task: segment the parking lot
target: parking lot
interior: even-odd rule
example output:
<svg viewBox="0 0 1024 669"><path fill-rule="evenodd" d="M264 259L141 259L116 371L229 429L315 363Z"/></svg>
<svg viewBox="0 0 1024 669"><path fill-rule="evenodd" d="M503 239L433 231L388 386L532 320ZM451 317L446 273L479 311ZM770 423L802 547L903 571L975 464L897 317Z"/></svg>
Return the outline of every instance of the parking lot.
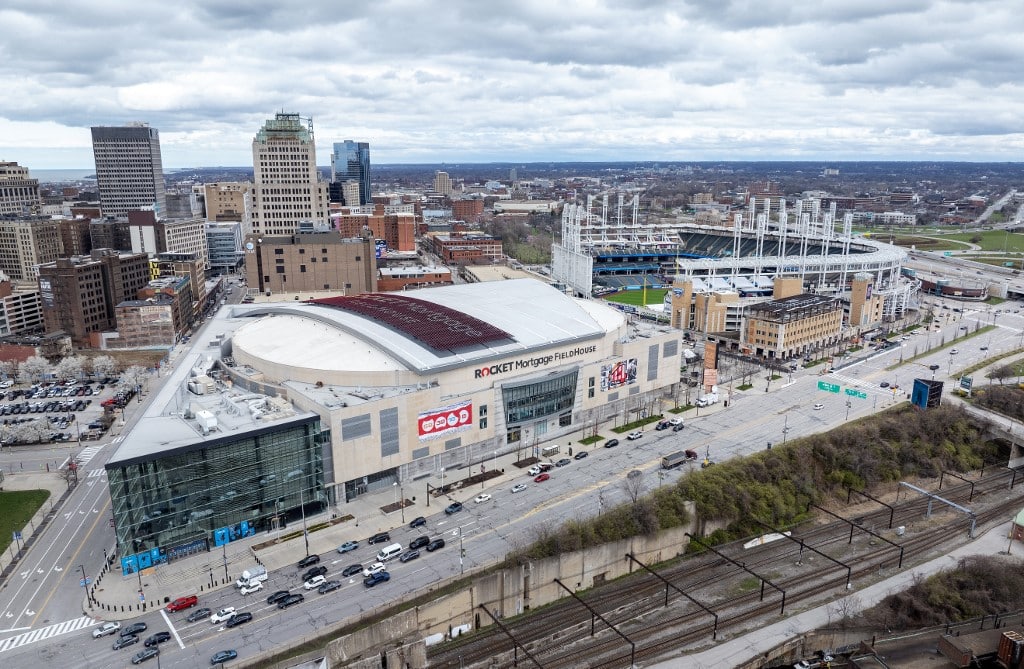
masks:
<svg viewBox="0 0 1024 669"><path fill-rule="evenodd" d="M77 439L87 440L100 438L109 427L113 419L111 409L124 406L134 393L123 391L99 403L99 396L117 379L105 378L101 380L35 384L25 388L10 388L0 392L0 416L2 420L2 445L11 445L73 441Z"/></svg>

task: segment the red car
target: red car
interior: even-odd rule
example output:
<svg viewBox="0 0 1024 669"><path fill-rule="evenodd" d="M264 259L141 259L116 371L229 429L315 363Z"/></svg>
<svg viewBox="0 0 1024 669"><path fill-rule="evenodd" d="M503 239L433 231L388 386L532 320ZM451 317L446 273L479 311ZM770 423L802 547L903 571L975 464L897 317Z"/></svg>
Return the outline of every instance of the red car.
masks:
<svg viewBox="0 0 1024 669"><path fill-rule="evenodd" d="M168 612L174 612L189 608L197 605L198 601L195 595L178 598L168 604L166 608Z"/></svg>
<svg viewBox="0 0 1024 669"><path fill-rule="evenodd" d="M550 475L547 473L542 473L540 474L534 478L534 481L539 483L550 479Z"/></svg>

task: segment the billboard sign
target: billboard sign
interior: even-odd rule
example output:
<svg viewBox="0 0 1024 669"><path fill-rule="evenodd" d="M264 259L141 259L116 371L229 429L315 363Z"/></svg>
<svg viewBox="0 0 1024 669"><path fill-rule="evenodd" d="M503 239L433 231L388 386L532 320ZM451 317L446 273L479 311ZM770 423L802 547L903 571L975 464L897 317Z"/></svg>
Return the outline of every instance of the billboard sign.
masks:
<svg viewBox="0 0 1024 669"><path fill-rule="evenodd" d="M388 250L388 246L386 240L380 239L375 239L375 257L379 259L386 255Z"/></svg>
<svg viewBox="0 0 1024 669"><path fill-rule="evenodd" d="M630 385L636 382L638 362L636 358L624 359L609 365L603 365L601 369L601 391L611 390L626 385Z"/></svg>
<svg viewBox="0 0 1024 669"><path fill-rule="evenodd" d="M418 436L421 441L438 438L442 436L465 430L471 427L473 422L471 401L465 401L445 407L420 413L417 422Z"/></svg>

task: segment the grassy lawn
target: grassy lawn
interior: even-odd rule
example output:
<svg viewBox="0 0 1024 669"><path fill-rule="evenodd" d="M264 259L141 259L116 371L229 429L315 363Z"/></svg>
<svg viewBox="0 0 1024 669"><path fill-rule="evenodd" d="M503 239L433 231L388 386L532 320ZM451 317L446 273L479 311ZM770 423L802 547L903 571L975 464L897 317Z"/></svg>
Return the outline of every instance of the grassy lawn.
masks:
<svg viewBox="0 0 1024 669"><path fill-rule="evenodd" d="M1020 258L1015 259L1007 256L1001 257L990 257L969 255L964 258L974 261L1000 267L1007 267L1006 262L1012 262L1012 267L1019 270L1024 268L1024 264Z"/></svg>
<svg viewBox="0 0 1024 669"><path fill-rule="evenodd" d="M967 250L971 248L968 241L963 242L953 239L951 235L945 235L940 238L936 238L904 234L877 233L864 236L874 240L903 247L912 247L922 251Z"/></svg>
<svg viewBox="0 0 1024 669"><path fill-rule="evenodd" d="M985 251L995 251L1020 252L1024 251L1024 234L1012 233L1000 230L992 230L983 232L958 233L943 235L944 238L971 243L976 243ZM971 242L970 240L979 236L982 240L978 242Z"/></svg>
<svg viewBox="0 0 1024 669"><path fill-rule="evenodd" d="M646 302L645 299L645 290L621 291L604 297L604 299L618 303L639 306L657 304L661 304L664 297L668 290L666 289L646 289Z"/></svg>
<svg viewBox="0 0 1024 669"><path fill-rule="evenodd" d="M0 492L0 552L6 551L12 540L12 532L22 530L33 516L51 495L47 490L31 490L29 491L8 491Z"/></svg>

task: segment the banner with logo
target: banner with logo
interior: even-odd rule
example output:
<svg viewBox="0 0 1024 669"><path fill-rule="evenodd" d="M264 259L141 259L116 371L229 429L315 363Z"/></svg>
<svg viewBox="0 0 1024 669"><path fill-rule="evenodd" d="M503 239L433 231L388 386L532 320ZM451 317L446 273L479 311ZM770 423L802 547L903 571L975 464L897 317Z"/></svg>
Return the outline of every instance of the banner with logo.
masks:
<svg viewBox="0 0 1024 669"><path fill-rule="evenodd" d="M438 409L427 411L419 414L417 423L419 440L423 441L436 438L456 432L462 431L471 427L473 422L471 401L465 401Z"/></svg>
<svg viewBox="0 0 1024 669"><path fill-rule="evenodd" d="M601 391L607 391L625 385L636 383L638 362L636 358L625 359L612 364L602 366L601 371Z"/></svg>

